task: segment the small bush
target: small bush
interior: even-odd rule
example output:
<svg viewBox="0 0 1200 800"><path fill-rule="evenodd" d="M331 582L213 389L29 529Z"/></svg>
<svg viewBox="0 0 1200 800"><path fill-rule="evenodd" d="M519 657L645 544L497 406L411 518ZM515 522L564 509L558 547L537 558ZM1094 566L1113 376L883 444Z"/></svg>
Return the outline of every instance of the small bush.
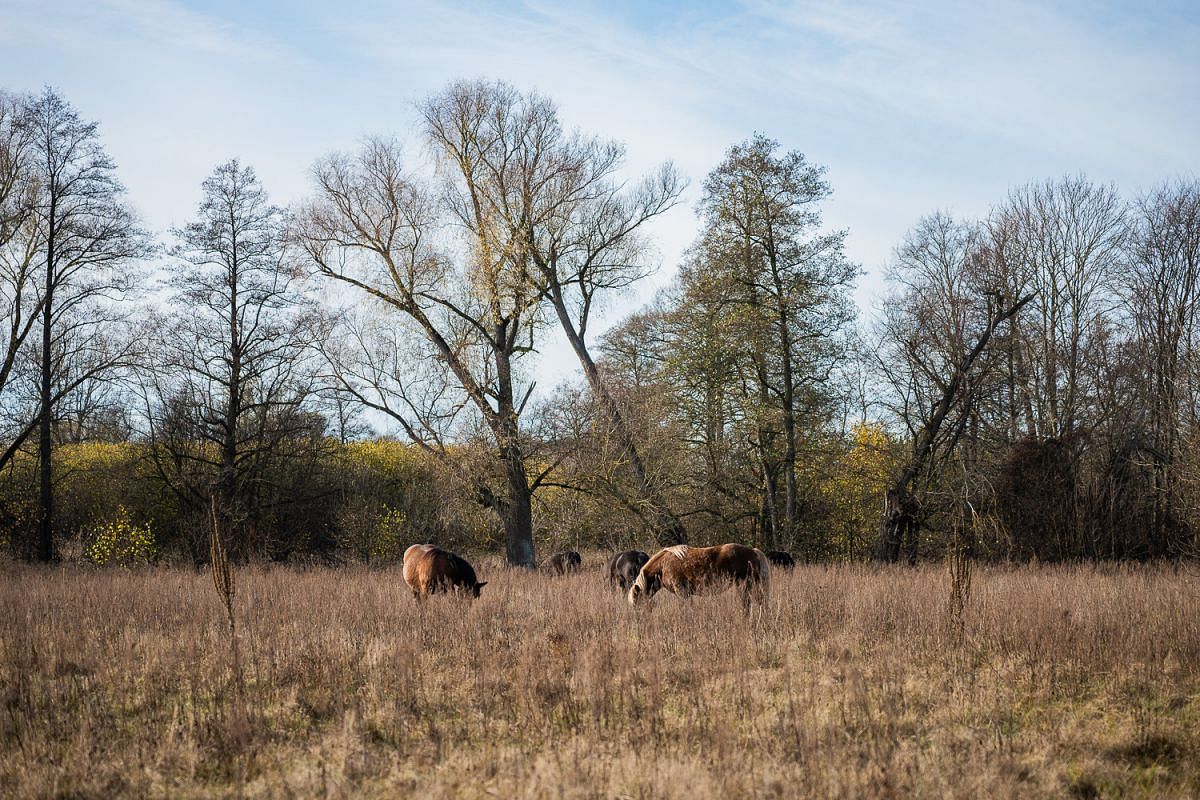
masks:
<svg viewBox="0 0 1200 800"><path fill-rule="evenodd" d="M370 558L373 563L390 563L399 560L403 553L409 528L407 516L403 511L384 506L376 527L371 542Z"/></svg>
<svg viewBox="0 0 1200 800"><path fill-rule="evenodd" d="M98 565L130 565L140 563L153 563L157 558L159 552L152 529L148 523L136 524L124 506L119 506L115 516L84 533L86 544L83 556L85 561Z"/></svg>

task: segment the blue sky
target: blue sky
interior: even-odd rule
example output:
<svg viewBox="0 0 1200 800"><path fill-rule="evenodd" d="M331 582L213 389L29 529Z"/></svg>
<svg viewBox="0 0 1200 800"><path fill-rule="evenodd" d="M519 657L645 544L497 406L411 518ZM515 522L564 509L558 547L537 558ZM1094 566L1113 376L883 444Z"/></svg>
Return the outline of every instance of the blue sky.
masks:
<svg viewBox="0 0 1200 800"><path fill-rule="evenodd" d="M255 166L275 201L285 204L306 194L309 165L325 151L352 147L365 134L388 133L415 140L413 102L460 76L500 78L554 97L567 124L626 143L631 174L671 158L692 181L686 202L655 228L663 269L609 312L614 319L669 281L680 252L696 233L694 202L700 181L728 145L760 130L828 168L835 194L825 209L828 224L849 229L848 252L866 271L857 296L866 313L880 293L882 267L908 227L935 208L977 217L1025 182L1080 172L1133 194L1171 177L1200 174L1200 2L1112 3L935 2L925 3L741 2L425 3L376 0L322 3L156 0L0 0L0 85L13 91L54 85L89 118L96 119L136 206L150 227L160 231L188 219L198 200L200 182L218 162L236 156ZM568 364L551 344L548 363Z"/></svg>

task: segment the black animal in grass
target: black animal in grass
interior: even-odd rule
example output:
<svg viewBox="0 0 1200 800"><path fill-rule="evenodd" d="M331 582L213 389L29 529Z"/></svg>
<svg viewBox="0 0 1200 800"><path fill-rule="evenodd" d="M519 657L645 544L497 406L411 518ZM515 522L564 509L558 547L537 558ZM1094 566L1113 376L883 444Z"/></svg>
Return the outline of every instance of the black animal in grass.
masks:
<svg viewBox="0 0 1200 800"><path fill-rule="evenodd" d="M580 554L575 551L564 551L553 555L547 562L547 569L556 575L563 575L576 572L580 570L582 560Z"/></svg>
<svg viewBox="0 0 1200 800"><path fill-rule="evenodd" d="M767 558L772 565L784 568L791 568L795 566L795 561L791 554L785 551L772 550L764 552Z"/></svg>
<svg viewBox="0 0 1200 800"><path fill-rule="evenodd" d="M608 570L610 584L611 588L619 588L622 593L627 592L636 580L641 569L649 560L649 555L642 551L630 550L615 554L609 561Z"/></svg>

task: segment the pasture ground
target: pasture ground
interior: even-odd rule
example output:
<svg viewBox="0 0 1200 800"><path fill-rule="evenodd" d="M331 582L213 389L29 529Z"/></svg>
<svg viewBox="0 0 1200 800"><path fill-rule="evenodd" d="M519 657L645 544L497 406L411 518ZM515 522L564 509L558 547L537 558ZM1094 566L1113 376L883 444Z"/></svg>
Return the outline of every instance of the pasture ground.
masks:
<svg viewBox="0 0 1200 800"><path fill-rule="evenodd" d="M436 798L1029 797L1200 797L1200 578L1195 567L977 568L960 629L948 617L949 577L944 566L911 570L813 566L774 574L773 598L765 614L747 622L732 593L685 603L663 594L650 614L634 614L605 586L600 553L587 553L582 574L558 579L479 564L487 588L473 605L441 597L420 610L403 588L399 570L248 568L237 573L244 693L237 701L222 613L208 573L166 568L146 570L0 567L0 797L411 797Z"/></svg>

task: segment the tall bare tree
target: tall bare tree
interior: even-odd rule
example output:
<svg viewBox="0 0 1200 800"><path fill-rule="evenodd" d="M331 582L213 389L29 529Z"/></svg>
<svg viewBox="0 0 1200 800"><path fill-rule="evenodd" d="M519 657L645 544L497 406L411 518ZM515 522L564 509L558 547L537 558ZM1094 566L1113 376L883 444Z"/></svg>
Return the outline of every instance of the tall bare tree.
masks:
<svg viewBox="0 0 1200 800"><path fill-rule="evenodd" d="M8 463L36 428L39 416L24 403L19 379L20 360L40 318L42 299L39 284L39 238L36 206L38 189L31 128L24 117L27 99L0 91L0 296L5 320L3 350L0 356L0 409L4 424L4 448L0 456L0 469Z"/></svg>
<svg viewBox="0 0 1200 800"><path fill-rule="evenodd" d="M234 160L218 165L204 183L196 218L176 231L168 284L174 292L170 309L163 321L149 377L152 390L149 414L154 460L167 484L195 511L216 510L232 558L245 560L260 543L252 540L269 464L285 456L289 439L305 435L312 423L308 405L314 398L313 342L320 334L318 319L298 289L291 266L284 260L285 228L282 210L272 205L253 169Z"/></svg>
<svg viewBox="0 0 1200 800"><path fill-rule="evenodd" d="M1134 342L1145 403L1141 405L1149 440L1140 448L1148 455L1152 468L1152 522L1147 541L1149 555L1162 556L1179 546L1171 537L1182 521L1177 506L1182 501L1179 470L1182 437L1197 424L1196 402L1200 394L1200 324L1200 182L1180 182L1153 190L1136 203L1132 216L1130 257L1120 275L1119 286L1135 333Z"/></svg>
<svg viewBox="0 0 1200 800"><path fill-rule="evenodd" d="M629 191L617 176L625 157L619 144L564 131L553 102L537 94L523 94L503 83L479 81L455 83L424 105L425 134L438 160L455 219L473 234L485 259L502 255L522 281L531 281L539 299L546 299L581 364L584 375L621 446L639 496L632 500L662 544L686 541L686 530L652 479L634 435L592 355L587 336L594 311L608 297L649 272L644 227L675 204L684 185L669 163Z"/></svg>
<svg viewBox="0 0 1200 800"><path fill-rule="evenodd" d="M1017 294L1033 293L1037 298L1020 327L1025 397L1032 398L1032 436L1061 437L1078 431L1098 388L1098 373L1091 368L1090 344L1104 334L1103 328L1117 302L1114 290L1116 272L1123 260L1126 234L1125 203L1114 187L1094 184L1080 176L1021 187L987 220L995 240L1004 246L993 248L1011 285L1019 287Z"/></svg>
<svg viewBox="0 0 1200 800"><path fill-rule="evenodd" d="M136 285L136 272L129 263L148 251L148 241L124 199L124 189L115 176L115 165L100 144L96 123L83 121L73 107L51 88L25 102L23 124L28 126L32 150L31 160L38 189L35 205L38 255L42 258L41 345L38 369L39 423L39 517L36 556L40 561L53 558L53 486L52 453L55 406L74 386L130 362L136 338L123 338L111 328L122 316L113 304Z"/></svg>
<svg viewBox="0 0 1200 800"><path fill-rule="evenodd" d="M397 421L414 441L434 452L445 453L436 416L448 413L452 422L464 401L478 414L493 440L507 491L495 493L486 481L477 481L478 499L497 513L505 527L507 560L513 565L534 566L531 500L534 481L529 474L520 420L532 388L517 369L525 356L533 350L541 293L524 260L520 232L506 228L492 206L449 192L439 195L404 169L400 147L391 140L373 139L354 155L334 155L321 160L313 170L318 193L297 215L297 240L321 274L356 291L358 302L392 311L420 338L422 348L435 358L427 372L419 359L394 358L409 342L359 335L354 370L341 360L335 372L344 390ZM513 136L510 119L481 120L493 126L491 136ZM448 399L450 412L442 401L448 391L459 396Z"/></svg>
<svg viewBox="0 0 1200 800"><path fill-rule="evenodd" d="M875 365L884 379L894 416L906 427L911 443L911 454L892 477L876 547L876 559L895 563L904 551L910 564L916 560L918 532L924 510L916 482L939 462L953 454L984 393L984 389L1003 361L992 341L998 330L1034 300L1034 295L1014 296L1006 273L976 226L960 223L941 213L922 219L898 249L888 274L899 290L887 301L877 334Z"/></svg>

